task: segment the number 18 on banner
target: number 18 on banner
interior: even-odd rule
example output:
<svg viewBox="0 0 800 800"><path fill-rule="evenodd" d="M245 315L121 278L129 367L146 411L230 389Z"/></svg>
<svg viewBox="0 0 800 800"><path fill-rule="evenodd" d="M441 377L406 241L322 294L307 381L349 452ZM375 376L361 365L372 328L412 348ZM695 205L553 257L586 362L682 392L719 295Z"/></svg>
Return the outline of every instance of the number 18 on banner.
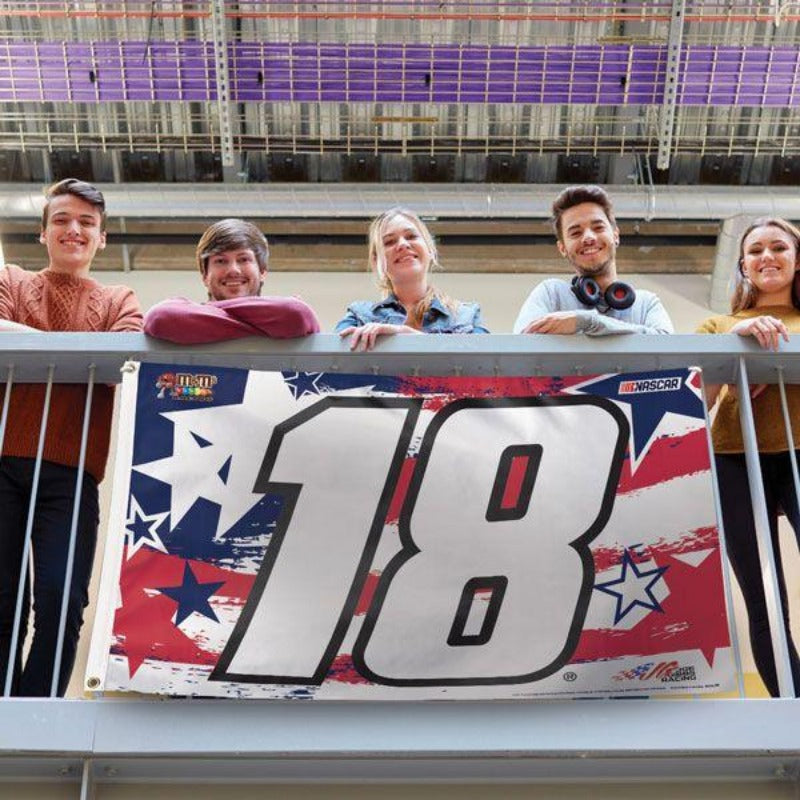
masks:
<svg viewBox="0 0 800 800"><path fill-rule="evenodd" d="M405 685L528 682L558 669L572 652L581 629L594 577L589 544L611 512L628 425L614 405L592 398L459 400L440 410L428 424L399 521L401 548L384 570L352 653L357 670L374 683ZM364 586L420 409L419 400L323 400L277 427L256 485L257 492L282 494L286 506L246 607L211 679L281 683L320 683L330 670ZM574 487L580 487L580 502L569 501ZM319 447L319 442L339 442L338 448Z"/></svg>

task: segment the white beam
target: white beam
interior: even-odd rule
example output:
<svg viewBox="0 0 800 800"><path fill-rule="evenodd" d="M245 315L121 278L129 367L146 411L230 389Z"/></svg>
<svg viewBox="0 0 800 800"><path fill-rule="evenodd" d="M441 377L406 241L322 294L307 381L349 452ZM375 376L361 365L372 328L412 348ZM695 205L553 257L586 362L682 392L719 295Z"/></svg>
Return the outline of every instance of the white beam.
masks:
<svg viewBox="0 0 800 800"><path fill-rule="evenodd" d="M545 219L550 216L552 201L565 186L554 184L372 184L275 183L263 184L97 184L105 195L109 216L133 219L193 219L210 220L232 216L248 218L367 219L395 205L407 206L427 218L468 219ZM755 216L774 215L800 221L800 194L795 187L703 186L654 186L652 192L645 193L639 185L607 186L618 219L719 221L738 215ZM0 184L0 219L38 221L44 200L38 184Z"/></svg>
<svg viewBox="0 0 800 800"><path fill-rule="evenodd" d="M797 701L683 700L664 702L641 700L580 702L393 703L251 702L236 700L168 700L156 703L137 700L51 701L26 698L3 700L0 727L0 780L36 776L39 759L51 769L54 757L60 760L64 776L78 776L87 758L97 779L134 781L301 782L419 782L614 781L737 780L795 780L798 770Z"/></svg>

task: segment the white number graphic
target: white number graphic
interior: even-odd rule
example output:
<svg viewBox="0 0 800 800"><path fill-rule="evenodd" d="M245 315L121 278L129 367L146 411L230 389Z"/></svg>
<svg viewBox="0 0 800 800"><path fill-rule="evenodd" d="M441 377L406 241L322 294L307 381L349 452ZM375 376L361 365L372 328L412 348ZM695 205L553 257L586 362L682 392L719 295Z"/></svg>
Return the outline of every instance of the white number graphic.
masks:
<svg viewBox="0 0 800 800"><path fill-rule="evenodd" d="M455 401L439 412L427 428L400 521L403 548L385 569L352 653L356 669L375 683L394 685L498 684L536 680L558 669L573 652L586 614L594 573L589 543L602 529L610 515L629 430L623 414L608 400L581 397ZM254 492L283 494L284 507L251 594L210 680L321 684L338 652L365 581L421 405L421 400L327 398L275 428Z"/></svg>
<svg viewBox="0 0 800 800"><path fill-rule="evenodd" d="M373 682L395 685L495 684L536 680L558 669L574 650L585 616L595 571L588 545L606 523L611 510L627 433L627 422L614 405L585 398L560 398L547 400L456 401L441 412L426 432L417 468L399 524L405 548L386 568L353 653L356 668ZM512 471L517 473L520 489L507 492L504 488ZM485 609L477 624L469 619L475 605ZM509 455L517 464L509 470Z"/></svg>
<svg viewBox="0 0 800 800"><path fill-rule="evenodd" d="M210 679L250 682L318 683L323 680L349 624L380 536L397 476L405 456L420 404L418 400L329 398L277 426L254 490L259 493L282 493L285 505L248 601ZM373 487L376 492L371 502L364 487ZM327 446L328 441L340 445L335 448Z"/></svg>

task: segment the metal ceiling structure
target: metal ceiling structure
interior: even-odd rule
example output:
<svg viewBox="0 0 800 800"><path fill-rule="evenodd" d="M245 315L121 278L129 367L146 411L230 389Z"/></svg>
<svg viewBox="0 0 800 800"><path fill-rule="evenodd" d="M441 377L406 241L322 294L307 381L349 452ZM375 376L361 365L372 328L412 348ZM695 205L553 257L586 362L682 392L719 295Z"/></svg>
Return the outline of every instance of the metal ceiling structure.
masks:
<svg viewBox="0 0 800 800"><path fill-rule="evenodd" d="M755 183L795 182L800 148L800 2L730 2L726 0L605 0L601 2L486 0L368 0L301 2L122 0L83 2L6 0L0 15L0 111L0 180L48 179L46 172L88 170L94 180L401 180L557 182L579 178L615 183L609 159L643 158L648 168L665 170L658 181L693 183L707 171L708 182ZM740 179L719 180L732 163Z"/></svg>
<svg viewBox="0 0 800 800"><path fill-rule="evenodd" d="M493 184L460 186L457 194L445 186L398 183L385 183L377 185L308 184L204 186L200 203L196 187L172 184L98 184L115 215L131 220L182 221L223 217L233 209L242 217L265 220L286 219L298 220L317 219L331 222L368 219L393 206L413 208L432 224L442 220L527 220L550 221L552 201L562 187L552 184L529 186ZM692 187L682 186L619 186L612 189L616 220L651 221L718 221L739 215L800 217L800 192L790 187L744 187L736 193L723 186ZM35 231L45 199L40 187L22 189L16 184L0 184L0 201L5 223L18 222ZM552 238L549 224L544 230ZM363 225L356 230L364 236Z"/></svg>

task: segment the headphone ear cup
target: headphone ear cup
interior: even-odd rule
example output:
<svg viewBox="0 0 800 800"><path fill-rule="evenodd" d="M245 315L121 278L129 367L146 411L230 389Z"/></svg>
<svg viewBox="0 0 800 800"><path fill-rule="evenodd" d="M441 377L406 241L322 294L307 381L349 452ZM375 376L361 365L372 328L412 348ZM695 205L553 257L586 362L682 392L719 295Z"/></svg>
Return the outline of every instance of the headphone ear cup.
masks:
<svg viewBox="0 0 800 800"><path fill-rule="evenodd" d="M623 310L628 308L633 305L636 297L634 289L629 285L621 281L617 281L610 284L605 291L604 298L608 307L617 310Z"/></svg>
<svg viewBox="0 0 800 800"><path fill-rule="evenodd" d="M571 285L572 291L580 302L584 305L591 307L596 306L600 300L602 295L598 283L591 278L577 275L572 278Z"/></svg>

